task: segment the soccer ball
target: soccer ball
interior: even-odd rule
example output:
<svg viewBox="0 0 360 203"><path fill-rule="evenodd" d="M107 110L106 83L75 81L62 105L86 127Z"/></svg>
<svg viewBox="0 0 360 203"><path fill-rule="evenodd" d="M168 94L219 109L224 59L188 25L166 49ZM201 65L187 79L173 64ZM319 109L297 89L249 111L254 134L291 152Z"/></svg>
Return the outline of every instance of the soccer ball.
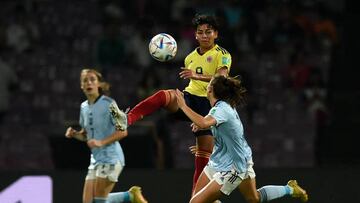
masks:
<svg viewBox="0 0 360 203"><path fill-rule="evenodd" d="M149 51L151 56L155 59L162 62L168 61L173 58L174 58L177 52L177 45L176 40L170 35L165 33L162 33L155 35L151 40L149 44Z"/></svg>

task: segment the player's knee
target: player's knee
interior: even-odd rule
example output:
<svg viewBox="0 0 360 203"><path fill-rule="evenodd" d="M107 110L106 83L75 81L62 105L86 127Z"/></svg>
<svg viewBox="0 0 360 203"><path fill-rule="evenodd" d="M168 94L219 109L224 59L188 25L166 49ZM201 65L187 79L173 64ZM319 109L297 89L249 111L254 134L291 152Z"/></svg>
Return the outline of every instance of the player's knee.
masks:
<svg viewBox="0 0 360 203"><path fill-rule="evenodd" d="M176 112L178 109L177 101L176 99L175 90L170 89L168 90L160 90L163 91L165 93L166 101L165 106L168 111L172 112Z"/></svg>
<svg viewBox="0 0 360 203"><path fill-rule="evenodd" d="M176 94L175 90L171 89L166 89L168 90L159 90L164 92L167 99L170 103L174 101L176 101Z"/></svg>

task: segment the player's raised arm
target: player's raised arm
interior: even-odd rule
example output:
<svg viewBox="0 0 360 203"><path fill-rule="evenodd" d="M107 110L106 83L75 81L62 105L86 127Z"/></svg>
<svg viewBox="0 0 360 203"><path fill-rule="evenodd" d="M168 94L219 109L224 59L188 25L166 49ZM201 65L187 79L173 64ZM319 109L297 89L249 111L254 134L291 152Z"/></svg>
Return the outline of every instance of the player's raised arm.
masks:
<svg viewBox="0 0 360 203"><path fill-rule="evenodd" d="M211 116L208 115L204 117L200 115L195 112L189 107L186 104L183 95L183 93L179 90L177 88L176 93L177 101L180 109L184 112L195 125L202 129L206 129L216 124L216 120Z"/></svg>

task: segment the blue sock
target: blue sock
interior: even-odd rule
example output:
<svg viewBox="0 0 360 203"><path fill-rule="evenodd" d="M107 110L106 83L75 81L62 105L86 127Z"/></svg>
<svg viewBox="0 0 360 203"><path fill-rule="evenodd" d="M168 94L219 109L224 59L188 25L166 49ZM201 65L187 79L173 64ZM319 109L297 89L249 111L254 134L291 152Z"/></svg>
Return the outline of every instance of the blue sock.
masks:
<svg viewBox="0 0 360 203"><path fill-rule="evenodd" d="M108 196L108 203L131 203L130 196L129 192L128 191L126 192L122 192L110 193Z"/></svg>
<svg viewBox="0 0 360 203"><path fill-rule="evenodd" d="M287 186L283 186L267 185L269 186L265 186L259 189L258 190L260 194L261 201L259 202L266 202L275 199L280 198L287 195L290 195L291 191L290 187L286 185Z"/></svg>
<svg viewBox="0 0 360 203"><path fill-rule="evenodd" d="M105 197L94 197L93 203L108 203L107 200L107 198Z"/></svg>

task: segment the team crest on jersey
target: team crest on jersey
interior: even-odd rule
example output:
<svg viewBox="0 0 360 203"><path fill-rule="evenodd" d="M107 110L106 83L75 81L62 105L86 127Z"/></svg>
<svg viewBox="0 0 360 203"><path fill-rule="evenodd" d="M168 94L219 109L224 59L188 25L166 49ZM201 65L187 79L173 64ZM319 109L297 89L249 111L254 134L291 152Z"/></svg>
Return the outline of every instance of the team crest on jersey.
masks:
<svg viewBox="0 0 360 203"><path fill-rule="evenodd" d="M228 65L230 62L230 58L223 56L222 59L222 64L224 65Z"/></svg>
<svg viewBox="0 0 360 203"><path fill-rule="evenodd" d="M216 112L216 108L213 108L210 112L211 116L212 115Z"/></svg>
<svg viewBox="0 0 360 203"><path fill-rule="evenodd" d="M213 59L212 56L208 56L206 60L207 60L208 63L211 63Z"/></svg>

